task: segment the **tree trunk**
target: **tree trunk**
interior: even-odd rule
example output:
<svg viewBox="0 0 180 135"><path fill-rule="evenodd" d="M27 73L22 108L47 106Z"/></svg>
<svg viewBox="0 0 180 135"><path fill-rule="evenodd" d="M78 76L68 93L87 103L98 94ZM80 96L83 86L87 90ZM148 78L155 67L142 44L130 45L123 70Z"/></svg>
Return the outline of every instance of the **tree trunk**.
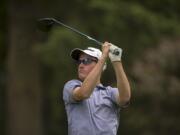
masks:
<svg viewBox="0 0 180 135"><path fill-rule="evenodd" d="M8 72L7 95L7 103L8 107L7 108L8 112L7 117L7 135L42 135L42 117L41 88L39 67L37 58L33 51L33 47L35 43L35 39L33 22L35 22L35 18L33 14L34 10L33 6L23 1L20 3L12 1L14 0L9 0L8 7L9 11L8 12L8 21L9 25L8 38L8 43L9 47L8 54Z"/></svg>

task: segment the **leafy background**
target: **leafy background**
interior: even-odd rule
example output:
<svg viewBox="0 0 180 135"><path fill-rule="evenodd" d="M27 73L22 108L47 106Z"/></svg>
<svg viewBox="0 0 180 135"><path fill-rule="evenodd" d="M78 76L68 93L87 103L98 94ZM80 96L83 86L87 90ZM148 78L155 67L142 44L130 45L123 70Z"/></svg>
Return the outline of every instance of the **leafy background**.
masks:
<svg viewBox="0 0 180 135"><path fill-rule="evenodd" d="M122 61L131 84L132 92L131 106L121 112L120 126L117 134L152 135L180 135L179 125L180 113L179 100L180 92L180 65L179 61L180 41L180 9L178 0L114 0L110 1L106 0L50 0L41 0L37 1L33 0L2 0L0 4L0 89L0 134L5 135L67 135L67 121L62 96L62 91L64 83L69 80L76 77L76 66L69 56L70 51L76 47L84 48L91 46L100 48L101 47L85 39L62 27L56 28L47 33L42 32L37 29L36 20L45 17L53 17L103 42L108 41L124 49ZM106 85L114 85L116 81L112 67L108 60L108 68L103 75L102 82Z"/></svg>

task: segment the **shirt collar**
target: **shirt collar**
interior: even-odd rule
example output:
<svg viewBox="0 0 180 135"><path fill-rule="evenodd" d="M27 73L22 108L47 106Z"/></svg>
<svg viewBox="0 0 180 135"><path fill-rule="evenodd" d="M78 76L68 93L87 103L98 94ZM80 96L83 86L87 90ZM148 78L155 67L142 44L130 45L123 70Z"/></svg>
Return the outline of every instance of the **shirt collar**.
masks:
<svg viewBox="0 0 180 135"><path fill-rule="evenodd" d="M106 90L106 89L105 85L104 87L101 83L96 86L97 90ZM81 79L80 82L82 83Z"/></svg>
<svg viewBox="0 0 180 135"><path fill-rule="evenodd" d="M100 84L95 87L99 90L106 90L106 86L105 88L102 84Z"/></svg>

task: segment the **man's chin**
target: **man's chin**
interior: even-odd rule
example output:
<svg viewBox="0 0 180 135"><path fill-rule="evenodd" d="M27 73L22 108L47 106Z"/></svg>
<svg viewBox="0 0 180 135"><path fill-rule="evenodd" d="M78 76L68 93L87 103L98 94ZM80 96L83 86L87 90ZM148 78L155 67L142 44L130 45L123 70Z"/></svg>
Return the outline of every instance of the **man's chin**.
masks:
<svg viewBox="0 0 180 135"><path fill-rule="evenodd" d="M85 77L81 75L79 75L78 78L82 81L84 81Z"/></svg>

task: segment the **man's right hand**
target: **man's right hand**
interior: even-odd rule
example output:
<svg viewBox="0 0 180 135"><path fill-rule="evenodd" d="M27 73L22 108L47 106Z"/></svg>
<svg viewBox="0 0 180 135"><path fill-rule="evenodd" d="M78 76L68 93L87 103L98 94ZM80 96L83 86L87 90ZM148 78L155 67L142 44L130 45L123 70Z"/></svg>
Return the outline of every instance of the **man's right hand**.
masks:
<svg viewBox="0 0 180 135"><path fill-rule="evenodd" d="M108 56L110 49L110 45L112 45L108 42L105 42L102 46L102 57L104 57L106 59Z"/></svg>

